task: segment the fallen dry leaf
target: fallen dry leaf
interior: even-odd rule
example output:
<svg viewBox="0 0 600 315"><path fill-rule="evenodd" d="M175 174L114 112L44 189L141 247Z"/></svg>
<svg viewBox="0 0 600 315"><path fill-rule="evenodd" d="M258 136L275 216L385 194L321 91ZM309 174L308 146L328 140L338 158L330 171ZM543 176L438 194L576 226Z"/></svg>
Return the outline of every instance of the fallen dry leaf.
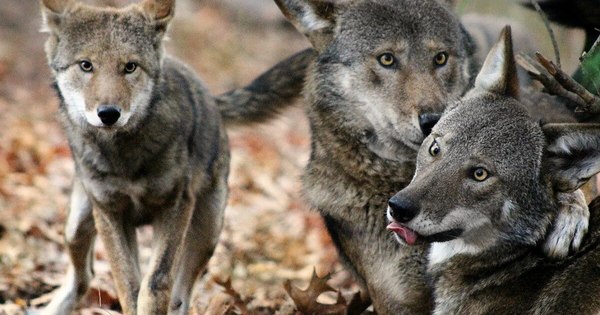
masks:
<svg viewBox="0 0 600 315"><path fill-rule="evenodd" d="M285 290L290 296L294 302L298 310L301 314L312 315L322 314L331 315L344 314L347 307L346 302L339 291L335 304L324 304L317 301L317 300L323 293L330 292L338 292L327 284L327 282L330 278L330 273L323 277L318 277L316 273L316 269L313 269L313 273L308 286L304 291L292 285L291 281L287 280L284 285Z"/></svg>
<svg viewBox="0 0 600 315"><path fill-rule="evenodd" d="M226 315L228 311L231 311L231 307L234 307L243 315L248 315L252 314L248 309L247 305L251 300L251 298L244 299L233 287L230 278L224 281L220 280L216 278L213 278L213 281L225 289L224 293L230 297L231 297L231 306L225 313Z"/></svg>

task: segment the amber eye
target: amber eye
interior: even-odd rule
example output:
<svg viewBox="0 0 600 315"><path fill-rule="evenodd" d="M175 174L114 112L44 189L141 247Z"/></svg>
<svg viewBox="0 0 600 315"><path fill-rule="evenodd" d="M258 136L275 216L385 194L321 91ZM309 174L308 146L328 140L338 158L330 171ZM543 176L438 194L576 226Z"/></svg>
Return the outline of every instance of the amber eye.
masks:
<svg viewBox="0 0 600 315"><path fill-rule="evenodd" d="M485 168L479 167L475 169L474 169L472 174L474 179L481 182L485 180L489 177L489 173Z"/></svg>
<svg viewBox="0 0 600 315"><path fill-rule="evenodd" d="M429 149L429 151L430 155L435 157L436 156L441 152L441 149L438 143L434 139L434 141L431 145Z"/></svg>
<svg viewBox="0 0 600 315"><path fill-rule="evenodd" d="M448 54L445 52L441 52L437 54L436 54L434 58L434 61L435 65L440 66L442 66L446 64L448 59Z"/></svg>
<svg viewBox="0 0 600 315"><path fill-rule="evenodd" d="M389 67L393 66L396 62L396 59L393 54L389 53L382 53L378 58L378 62L384 67Z"/></svg>
<svg viewBox="0 0 600 315"><path fill-rule="evenodd" d="M93 67L92 63L86 60L79 62L79 65L82 71L87 72L92 72L93 68Z"/></svg>
<svg viewBox="0 0 600 315"><path fill-rule="evenodd" d="M128 62L125 66L124 71L129 74L135 72L137 68L137 64L133 62Z"/></svg>

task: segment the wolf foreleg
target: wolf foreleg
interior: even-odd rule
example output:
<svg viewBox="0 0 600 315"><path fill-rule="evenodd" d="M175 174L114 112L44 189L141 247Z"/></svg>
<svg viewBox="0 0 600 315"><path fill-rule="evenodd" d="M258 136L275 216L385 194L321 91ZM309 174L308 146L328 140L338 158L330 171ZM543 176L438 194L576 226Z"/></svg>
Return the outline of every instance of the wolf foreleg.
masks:
<svg viewBox="0 0 600 315"><path fill-rule="evenodd" d="M110 264L120 303L124 314L131 315L135 315L137 306L136 304L140 283L140 271L138 261L138 256L135 226L124 221L123 211L117 210L107 210L94 207L93 213L97 230L103 243L106 248Z"/></svg>
<svg viewBox="0 0 600 315"><path fill-rule="evenodd" d="M183 315L188 313L190 297L194 284L199 275L205 268L216 247L223 224L223 211L226 205L227 199L227 181L226 177L220 177L215 186L209 188L209 192L204 191L198 194L190 225L187 231L184 242L181 255L182 256L177 273L171 296L170 309L170 314L174 314Z"/></svg>
<svg viewBox="0 0 600 315"><path fill-rule="evenodd" d="M159 314L163 315L168 313L173 285L183 251L183 246L184 236L189 228L195 202L195 197L188 186L180 194L180 196L171 208L161 213L159 217L155 218L153 225L154 229L154 240L153 253L150 262L148 272L142 281L138 298L138 314L142 315Z"/></svg>
<svg viewBox="0 0 600 315"><path fill-rule="evenodd" d="M69 265L65 282L61 286L57 291L49 305L45 308L42 314L47 315L57 315L70 314L89 288L89 283L93 276L92 263L93 246L96 234L92 212L92 205L81 184L76 178L71 195L69 212L65 228L65 242L69 255Z"/></svg>

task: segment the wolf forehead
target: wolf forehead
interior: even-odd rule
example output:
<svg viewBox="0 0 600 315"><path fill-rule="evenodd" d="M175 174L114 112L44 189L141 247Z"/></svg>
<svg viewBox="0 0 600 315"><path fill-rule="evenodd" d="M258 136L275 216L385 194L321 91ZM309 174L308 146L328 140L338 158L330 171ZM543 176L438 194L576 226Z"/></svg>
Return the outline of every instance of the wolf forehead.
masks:
<svg viewBox="0 0 600 315"><path fill-rule="evenodd" d="M521 171L526 168L537 172L541 166L541 161L545 143L545 139L540 124L532 119L518 101L512 98L499 97L491 94L484 94L468 98L461 102L460 106L454 108L445 113L432 132L433 137L449 135L447 142L451 153L464 155L465 154L491 162L501 173L503 169L514 169L510 167L516 163L522 166Z"/></svg>
<svg viewBox="0 0 600 315"><path fill-rule="evenodd" d="M446 7L434 0L375 0L373 1L361 1L341 14L339 27L340 35L346 36L351 40L360 43L368 39L364 44L372 43L376 45L378 41L388 41L394 39L411 39L415 37L419 42L424 39L432 39L439 42L449 44L462 41L462 38L457 38L456 33L460 34L461 26L458 21Z"/></svg>
<svg viewBox="0 0 600 315"><path fill-rule="evenodd" d="M87 54L91 55L105 53L126 55L130 54L143 55L155 53L160 43L161 37L154 22L139 10L130 8L118 10L114 9L103 9L83 6L62 17L56 31L53 35L59 38L55 49L61 51L61 56L56 56L55 61L64 66L72 63L72 58L80 58Z"/></svg>

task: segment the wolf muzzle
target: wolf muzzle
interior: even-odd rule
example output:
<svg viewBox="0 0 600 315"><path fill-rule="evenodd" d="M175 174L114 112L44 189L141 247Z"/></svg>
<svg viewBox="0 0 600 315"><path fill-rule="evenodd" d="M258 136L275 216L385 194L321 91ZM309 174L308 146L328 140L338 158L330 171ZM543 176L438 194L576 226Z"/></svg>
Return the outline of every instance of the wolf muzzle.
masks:
<svg viewBox="0 0 600 315"><path fill-rule="evenodd" d="M119 107L111 105L102 105L98 107L97 112L98 117L99 117L103 124L110 126L114 125L117 122L121 115L121 110Z"/></svg>
<svg viewBox="0 0 600 315"><path fill-rule="evenodd" d="M391 198L388 203L390 216L399 223L406 223L410 221L419 214L419 208L418 204L413 201L397 194Z"/></svg>
<svg viewBox="0 0 600 315"><path fill-rule="evenodd" d="M438 122L441 117L441 113L423 113L418 116L419 124L419 125L424 136L427 137L431 132L436 123Z"/></svg>

